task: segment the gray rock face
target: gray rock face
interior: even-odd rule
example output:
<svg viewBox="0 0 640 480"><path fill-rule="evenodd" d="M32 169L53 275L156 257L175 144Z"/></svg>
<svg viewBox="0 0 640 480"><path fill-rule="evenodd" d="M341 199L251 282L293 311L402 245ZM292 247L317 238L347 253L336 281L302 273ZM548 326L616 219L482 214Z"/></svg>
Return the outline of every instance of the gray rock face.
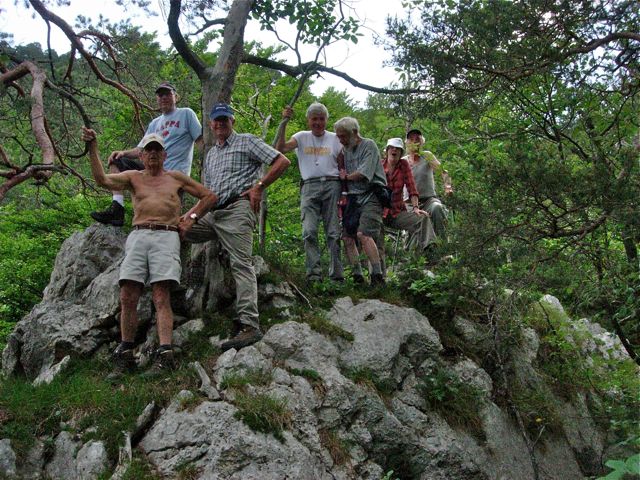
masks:
<svg viewBox="0 0 640 480"><path fill-rule="evenodd" d="M34 307L28 315L20 321L8 339L3 355L2 369L5 374L23 373L32 378L44 372L67 355L76 356L89 356L112 336L108 330L116 325L116 319L119 308L117 276L119 265L123 255L125 236L120 229L94 224L82 232L75 233L64 242L56 259L50 282L44 293L43 301Z"/></svg>
<svg viewBox="0 0 640 480"><path fill-rule="evenodd" d="M6 479L16 478L16 456L11 446L11 443L9 439L2 439L0 442L0 478L8 478Z"/></svg>
<svg viewBox="0 0 640 480"><path fill-rule="evenodd" d="M429 356L437 355L442 348L437 332L432 328L427 319L413 309L401 308L375 300L371 300L354 305L350 298L343 298L336 302L330 314L329 319L348 332L354 334L354 342L342 351L339 359L340 363L348 369L367 369L384 380L390 375L398 383L405 377L412 365L418 365Z"/></svg>
<svg viewBox="0 0 640 480"><path fill-rule="evenodd" d="M47 301L63 298L75 298L81 295L93 280L110 267L121 260L123 253L126 236L120 228L102 225L96 223L87 228L84 232L76 232L64 242L58 254L49 284L45 290L43 300Z"/></svg>
<svg viewBox="0 0 640 480"><path fill-rule="evenodd" d="M54 449L54 454L50 462L46 465L45 474L53 480L61 480L65 479L74 480L76 479L75 457L77 452L80 447L78 443L70 432L63 431L55 438Z"/></svg>
<svg viewBox="0 0 640 480"><path fill-rule="evenodd" d="M106 450L102 442L93 441L91 442L87 442L78 452L76 459L76 474L79 479L95 479L108 468L108 459Z"/></svg>
<svg viewBox="0 0 640 480"><path fill-rule="evenodd" d="M38 376L33 382L33 386L37 386L45 384L50 384L53 380L69 363L71 357L67 354L61 361L54 365L52 367L41 372Z"/></svg>
<svg viewBox="0 0 640 480"><path fill-rule="evenodd" d="M75 304L67 302L41 302L25 318L20 321L8 339L7 346L3 353L3 373L10 374L23 372L30 378L36 377L66 356L86 356L92 353L101 345L111 339L109 328L115 325L115 317L99 313L86 304Z"/></svg>
<svg viewBox="0 0 640 480"><path fill-rule="evenodd" d="M330 320L353 335L354 340L330 339L312 330L305 323L289 322L273 326L257 344L238 351L230 350L221 355L209 377L216 379L222 401L197 400L196 393L183 391L160 416L141 442L141 447L155 466L166 476L173 477L180 465L189 464L198 479L279 479L286 478L379 479L392 468L401 479L534 479L533 464L521 432L513 418L492 402L493 383L488 374L469 359L462 358L451 364L450 369L461 381L474 386L483 394L482 420L483 440L479 439L463 428L453 426L427 406L419 390L420 378L437 359L442 349L438 335L425 317L414 310L368 300L355 304L348 298L342 298L328 314ZM252 431L237 418L238 407L234 404L239 394L235 389L221 390L225 377L258 371L269 374L268 385L250 385L246 392L271 396L285 401L291 416L280 443L272 434ZM597 433L594 424L573 426L566 432L569 438L553 436L539 440L535 452L535 464L545 479L576 479L585 477L584 466L577 451L602 450L601 441L591 442L586 438ZM370 384L353 382L351 374L365 370L377 381L391 382L394 388L387 398ZM536 358L537 344L533 344L524 357L522 369ZM570 404L571 415L589 415L586 411Z"/></svg>
<svg viewBox="0 0 640 480"><path fill-rule="evenodd" d="M443 345L428 319L417 311L372 300L357 302L341 297L326 314L328 320L352 336L353 340L322 335L305 324L291 321L271 326L261 341L247 348L223 352L210 372L198 363L193 365L201 382L200 392L182 391L158 416L155 404L148 405L133 431L125 433L126 442L115 478L123 478L133 448L141 448L150 462L167 478L178 478L186 465L191 479L277 479L378 480L393 468L395 478L422 480L533 479L536 468L544 480L577 479L600 474L606 437L591 417L587 393L571 401L556 398L563 424L560 432L541 436L531 454L518 424L504 406L495 403L494 379L480 366L493 347L489 328L458 317L452 326L473 353L472 358L443 356ZM24 373L30 377L52 378L52 366L68 356L90 356L116 338L119 307L117 277L125 238L119 229L95 225L65 241L43 300L15 328L3 353L3 371L7 374ZM93 479L111 468L102 442L80 442L82 432L62 432L54 440L53 448L44 449L51 439L40 439L19 464L8 440L0 441L0 478ZM205 328L200 316L233 301L233 283L217 244L194 246L195 259L189 266L184 292L189 317L176 324L176 344ZM429 407L424 379L440 364L456 378L480 392L480 432L448 422L446 412ZM268 397L285 405L282 437L250 429L239 417L243 395ZM523 329L517 355L507 368L521 384L544 388L545 379L536 372L540 340L533 329ZM271 306L285 309L297 300L288 284L260 286L261 298ZM594 354L616 355L617 345L591 323L580 328L594 339L584 345ZM151 350L154 340L150 296L147 292L138 308L145 349ZM267 381L239 389L223 388L228 377L262 372ZM563 318L567 317L558 300L547 296L540 303ZM256 270L267 271L265 262L256 257Z"/></svg>
<svg viewBox="0 0 640 480"><path fill-rule="evenodd" d="M102 442L91 441L81 445L70 432L62 431L55 440L53 457L45 467L45 471L46 477L52 480L90 480L95 479L107 469L109 465L106 450Z"/></svg>
<svg viewBox="0 0 640 480"><path fill-rule="evenodd" d="M37 480L44 478L43 473L45 465L45 443L41 440L36 440L35 444L30 448L21 464L20 462L18 473L18 478L26 480Z"/></svg>
<svg viewBox="0 0 640 480"><path fill-rule="evenodd" d="M64 242L56 259L50 282L45 290L42 302L20 321L8 339L2 358L2 370L5 375L25 374L32 379L44 373L67 355L86 357L91 355L104 345L118 339L117 328L120 309L118 277L120 264L124 255L126 235L118 228L94 223L84 231L75 233ZM228 270L224 268L224 257L217 242L194 245L194 258L184 269L189 272L184 292L192 313L199 312L196 316L213 311L233 301L235 285ZM146 338L153 316L151 296L146 290L138 306L139 337ZM178 330L176 338L179 344L189 332L203 324L192 321ZM269 269L261 258L255 257L257 268L263 273ZM147 348L151 350L155 339L149 338Z"/></svg>

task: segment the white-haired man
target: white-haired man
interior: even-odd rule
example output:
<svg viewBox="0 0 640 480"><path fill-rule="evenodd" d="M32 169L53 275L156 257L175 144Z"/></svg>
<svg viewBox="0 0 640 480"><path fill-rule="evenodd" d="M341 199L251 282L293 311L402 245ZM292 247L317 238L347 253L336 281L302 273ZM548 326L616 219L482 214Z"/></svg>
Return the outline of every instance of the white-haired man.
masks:
<svg viewBox="0 0 640 480"><path fill-rule="evenodd" d="M384 285L385 281L382 273L380 257L375 241L381 232L383 207L381 191L387 186L386 177L380 159L380 154L377 146L373 140L361 137L359 124L355 118L343 117L334 124L334 129L343 147L345 169L340 172L341 179L346 180L348 185L348 203L343 216L343 238L348 259L352 267L354 282L363 283L363 279L356 242L358 238L371 266L371 285Z"/></svg>
<svg viewBox="0 0 640 480"><path fill-rule="evenodd" d="M307 108L306 117L309 130L297 132L286 143L284 129L279 136L276 148L284 154L295 149L301 176L300 203L302 231L306 260L305 264L307 280L311 283L322 280L321 256L318 241L318 231L321 218L324 226L326 242L330 257L329 276L334 281L343 282L343 267L340 255L340 228L338 214L338 204L342 191L337 159L343 147L334 133L325 130L329 114L327 109L323 104L315 102ZM290 119L294 111L289 107L285 107L282 117Z"/></svg>

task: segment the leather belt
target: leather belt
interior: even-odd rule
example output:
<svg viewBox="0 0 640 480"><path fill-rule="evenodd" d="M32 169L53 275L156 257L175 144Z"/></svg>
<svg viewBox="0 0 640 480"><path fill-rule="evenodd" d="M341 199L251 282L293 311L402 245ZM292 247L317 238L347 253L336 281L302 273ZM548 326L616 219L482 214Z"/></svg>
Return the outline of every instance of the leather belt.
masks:
<svg viewBox="0 0 640 480"><path fill-rule="evenodd" d="M178 227L173 225L159 224L150 223L146 224L140 224L132 226L136 230L144 229L160 231L169 231L178 232Z"/></svg>
<svg viewBox="0 0 640 480"><path fill-rule="evenodd" d="M332 181L336 181L340 180L340 176L323 176L319 177L313 177L305 180L301 180L301 184L320 182Z"/></svg>
<svg viewBox="0 0 640 480"><path fill-rule="evenodd" d="M212 211L221 210L226 208L242 198L244 198L242 196L238 195L234 195L223 203L215 205L211 210Z"/></svg>

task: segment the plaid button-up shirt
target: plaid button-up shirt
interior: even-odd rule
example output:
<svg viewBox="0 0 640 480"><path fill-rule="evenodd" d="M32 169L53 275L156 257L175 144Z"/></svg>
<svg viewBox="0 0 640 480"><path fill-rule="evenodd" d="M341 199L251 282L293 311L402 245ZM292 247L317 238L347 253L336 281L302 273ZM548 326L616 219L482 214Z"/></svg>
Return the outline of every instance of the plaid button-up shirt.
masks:
<svg viewBox="0 0 640 480"><path fill-rule="evenodd" d="M406 159L399 159L392 173L390 170L390 163L387 159L383 159L382 163L387 179L387 186L392 189L392 209L384 209L383 217L390 215L395 218L400 212L406 209L403 198L403 193L405 185L410 196L418 196L418 193L410 165Z"/></svg>
<svg viewBox="0 0 640 480"><path fill-rule="evenodd" d="M254 135L250 134L238 134L234 130L222 145L215 144L209 151L206 158L203 171L203 182L206 187L216 193L219 197L218 204L222 204L249 189L261 178L263 164L270 165L279 156L279 152Z"/></svg>

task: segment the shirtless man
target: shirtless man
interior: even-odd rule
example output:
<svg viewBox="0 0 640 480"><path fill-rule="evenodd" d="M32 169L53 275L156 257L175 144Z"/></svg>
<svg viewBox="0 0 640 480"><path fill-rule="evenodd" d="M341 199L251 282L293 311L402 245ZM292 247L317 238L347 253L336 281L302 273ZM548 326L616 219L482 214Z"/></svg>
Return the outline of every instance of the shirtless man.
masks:
<svg viewBox="0 0 640 480"><path fill-rule="evenodd" d="M92 174L98 184L111 190L131 190L134 206L133 229L126 242L124 259L121 265L119 278L121 307L121 342L113 354L114 368L114 377L131 370L135 367L133 352L135 334L137 326L137 305L145 283L151 284L153 301L156 309L159 344L151 370L151 374L174 368L172 341L173 315L170 304L170 287L173 282L178 283L180 278L180 240L202 216L210 210L217 201L217 195L183 173L163 170L166 155L163 138L156 134L151 134L144 137L140 144L141 157L145 170L131 170L114 174L105 174L99 155L96 132L83 127L82 139L88 143ZM183 190L199 199L198 203L181 217L179 190Z"/></svg>

